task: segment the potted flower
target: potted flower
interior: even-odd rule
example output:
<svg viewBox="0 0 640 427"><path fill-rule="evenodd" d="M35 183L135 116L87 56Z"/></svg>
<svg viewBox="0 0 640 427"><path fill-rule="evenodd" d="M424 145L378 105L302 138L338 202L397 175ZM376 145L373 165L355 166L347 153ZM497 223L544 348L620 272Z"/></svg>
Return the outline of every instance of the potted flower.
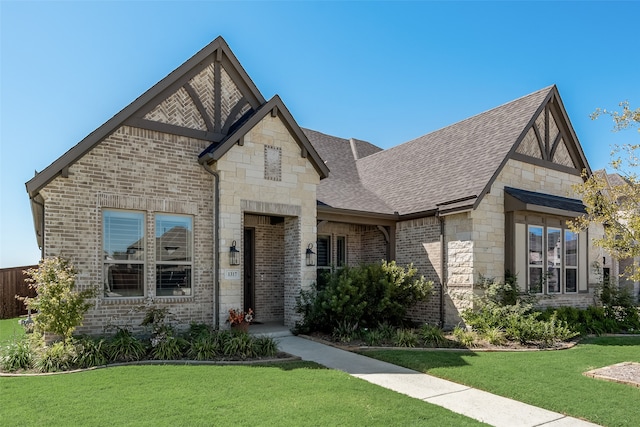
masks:
<svg viewBox="0 0 640 427"><path fill-rule="evenodd" d="M253 311L250 307L246 312L239 309L229 309L229 315L227 321L230 325L232 329L240 330L247 333L249 324L253 321Z"/></svg>

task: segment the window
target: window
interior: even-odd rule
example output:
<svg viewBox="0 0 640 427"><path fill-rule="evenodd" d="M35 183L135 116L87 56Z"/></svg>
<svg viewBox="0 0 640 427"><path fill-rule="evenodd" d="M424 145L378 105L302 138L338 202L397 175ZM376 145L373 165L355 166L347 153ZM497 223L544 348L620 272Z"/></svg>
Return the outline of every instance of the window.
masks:
<svg viewBox="0 0 640 427"><path fill-rule="evenodd" d="M560 229L554 228L547 228L547 293L551 294L554 293L560 293L562 254L562 234Z"/></svg>
<svg viewBox="0 0 640 427"><path fill-rule="evenodd" d="M328 268L331 264L331 251L330 236L318 236L317 247L317 265L319 268L322 267Z"/></svg>
<svg viewBox="0 0 640 427"><path fill-rule="evenodd" d="M528 225L528 283L530 292L541 294L577 293L578 263L578 234L571 231L559 228Z"/></svg>
<svg viewBox="0 0 640 427"><path fill-rule="evenodd" d="M316 253L317 261L317 289L324 289L328 281L331 264L331 240L330 236L318 236L317 241L317 255Z"/></svg>
<svg viewBox="0 0 640 427"><path fill-rule="evenodd" d="M578 234L566 229L564 234L565 252L565 291L568 293L577 293L577 282L578 250Z"/></svg>
<svg viewBox="0 0 640 427"><path fill-rule="evenodd" d="M176 296L191 295L193 251L192 238L192 217L184 216L157 214L155 218L156 242L156 296Z"/></svg>
<svg viewBox="0 0 640 427"><path fill-rule="evenodd" d="M346 265L346 236L338 236L336 239L336 263L337 267L342 267Z"/></svg>
<svg viewBox="0 0 640 427"><path fill-rule="evenodd" d="M191 216L181 215L157 214L148 218L155 221L155 258L144 249L148 247L145 232L147 219L144 213L119 210L103 210L103 271L104 293L105 297L138 297L145 296L145 263L147 259L155 265L155 296L183 296L192 294L193 236L193 220Z"/></svg>
<svg viewBox="0 0 640 427"><path fill-rule="evenodd" d="M103 215L103 248L104 296L111 297L144 296L145 248L145 218L143 213L135 212L104 210Z"/></svg>
<svg viewBox="0 0 640 427"><path fill-rule="evenodd" d="M543 261L542 240L543 242L543 227L533 226L529 226L528 251L529 277L529 288L532 293L542 293Z"/></svg>

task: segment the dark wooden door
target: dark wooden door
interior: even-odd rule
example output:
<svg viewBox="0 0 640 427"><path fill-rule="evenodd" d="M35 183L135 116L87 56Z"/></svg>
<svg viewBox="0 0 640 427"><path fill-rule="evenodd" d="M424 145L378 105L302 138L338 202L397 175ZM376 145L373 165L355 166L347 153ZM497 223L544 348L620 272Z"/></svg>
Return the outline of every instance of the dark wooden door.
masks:
<svg viewBox="0 0 640 427"><path fill-rule="evenodd" d="M251 308L255 311L255 229L251 228L245 228L244 231L244 297L244 310Z"/></svg>

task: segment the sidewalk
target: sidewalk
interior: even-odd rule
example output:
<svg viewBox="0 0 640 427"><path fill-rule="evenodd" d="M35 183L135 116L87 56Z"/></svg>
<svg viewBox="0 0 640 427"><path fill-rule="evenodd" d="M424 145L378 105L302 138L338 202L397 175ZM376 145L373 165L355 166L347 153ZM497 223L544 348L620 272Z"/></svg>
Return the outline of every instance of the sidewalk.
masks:
<svg viewBox="0 0 640 427"><path fill-rule="evenodd" d="M532 427L537 426L554 427L597 426L595 424L536 407L523 403L424 374L408 369L295 336L280 334L275 338L281 351L300 357L304 360L313 361L332 369L337 369L372 383L395 391L445 408L491 425L508 427L523 426Z"/></svg>

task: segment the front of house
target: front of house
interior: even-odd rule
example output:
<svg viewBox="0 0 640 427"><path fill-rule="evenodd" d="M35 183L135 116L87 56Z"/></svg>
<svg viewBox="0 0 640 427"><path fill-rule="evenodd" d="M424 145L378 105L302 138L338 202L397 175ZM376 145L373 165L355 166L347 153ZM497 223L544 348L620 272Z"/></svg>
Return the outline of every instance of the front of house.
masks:
<svg viewBox="0 0 640 427"><path fill-rule="evenodd" d="M459 310L468 305L480 276L502 278L507 270L516 275L520 288L545 295L545 304L590 305L598 272L589 266L600 256L589 244L589 232L573 233L565 222L585 211L571 186L582 181L581 170L590 170L554 85L386 151L361 140L338 138L299 127L279 96L265 100L222 38L218 38L27 182L38 242L44 257L60 255L70 259L79 271L78 282L81 286L99 285L101 292L85 319L83 332L101 333L106 325L126 317L136 324L136 306L149 305L169 308L183 323L200 322L224 328L229 308L254 309L256 320L293 326L298 319L294 303L301 290L310 288L322 271L385 259L415 265L421 274L436 283L432 299L411 309L413 319L450 326L459 322Z"/></svg>

